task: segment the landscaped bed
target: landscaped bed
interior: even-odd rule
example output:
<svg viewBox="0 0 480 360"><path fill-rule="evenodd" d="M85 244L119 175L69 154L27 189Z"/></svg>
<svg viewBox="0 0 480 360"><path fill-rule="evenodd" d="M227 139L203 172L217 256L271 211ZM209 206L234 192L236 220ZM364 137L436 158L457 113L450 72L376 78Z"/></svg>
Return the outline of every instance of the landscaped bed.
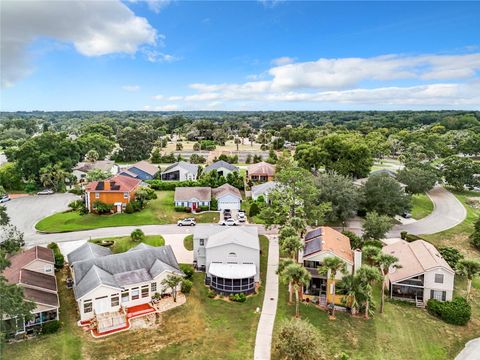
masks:
<svg viewBox="0 0 480 360"><path fill-rule="evenodd" d="M72 290L65 289L64 275L60 274L58 278L61 306L60 314L62 327L57 334L41 336L36 339L7 345L3 353L4 359L30 359L34 360L55 359L186 359L252 359L257 325L260 315L255 312L255 308L263 306L264 286L261 287L258 295L248 297L245 303L229 302L207 298L208 289L203 284L204 273L195 273L193 279L194 285L191 293L187 298L186 304L162 314L160 325L154 328L133 330L109 336L100 340L96 340L76 326L77 312ZM261 279L265 281L268 252L268 240L261 235Z"/></svg>
<svg viewBox="0 0 480 360"><path fill-rule="evenodd" d="M125 213L109 215L101 215L91 214L81 215L74 211L59 213L46 217L36 224L36 229L43 232L65 232L92 229L106 227L129 226L134 226L158 224L168 224L175 223L180 219L187 217L194 216L198 223L215 223L219 221L219 213L215 212L210 212L195 214L176 212L174 209L174 191L157 191L157 199L150 201L146 208L141 211L130 214Z"/></svg>

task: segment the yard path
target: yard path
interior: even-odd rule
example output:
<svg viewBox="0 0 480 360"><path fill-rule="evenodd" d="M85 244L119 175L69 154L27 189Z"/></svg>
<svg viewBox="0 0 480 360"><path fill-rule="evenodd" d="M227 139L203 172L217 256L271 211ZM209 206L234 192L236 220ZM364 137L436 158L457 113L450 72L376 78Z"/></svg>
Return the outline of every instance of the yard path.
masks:
<svg viewBox="0 0 480 360"><path fill-rule="evenodd" d="M271 356L272 336L276 313L278 299L279 283L277 272L279 260L279 249L278 238L277 236L269 235L269 250L267 270L264 300L260 319L258 324L255 344L254 359L259 360L269 360Z"/></svg>

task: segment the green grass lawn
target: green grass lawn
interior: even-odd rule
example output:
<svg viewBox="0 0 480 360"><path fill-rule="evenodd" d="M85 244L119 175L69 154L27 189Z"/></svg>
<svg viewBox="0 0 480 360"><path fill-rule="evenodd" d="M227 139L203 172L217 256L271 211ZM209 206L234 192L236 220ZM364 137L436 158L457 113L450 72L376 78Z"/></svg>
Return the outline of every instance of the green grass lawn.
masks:
<svg viewBox="0 0 480 360"><path fill-rule="evenodd" d="M187 235L184 239L184 245L185 249L190 250L188 251L193 251L193 235Z"/></svg>
<svg viewBox="0 0 480 360"><path fill-rule="evenodd" d="M104 241L114 241L114 244L110 248L113 253L121 253L126 251L133 247L137 246L140 243L131 240L130 236L123 237L113 237L103 238L91 240L91 242L98 244ZM165 242L164 238L160 235L147 235L142 242L149 245L154 246L164 246Z"/></svg>
<svg viewBox="0 0 480 360"><path fill-rule="evenodd" d="M425 194L417 194L413 196L412 197L412 208L411 213L413 218L417 220L421 219L429 215L433 210L434 205L433 204L429 197Z"/></svg>
<svg viewBox="0 0 480 360"><path fill-rule="evenodd" d="M157 200L152 200L142 211L131 214L124 213L109 215L101 215L91 214L81 215L77 212L72 211L59 213L46 217L36 224L36 229L45 232L64 232L93 229L106 227L129 226L176 223L177 220L192 215L185 213L174 211L174 191L157 191ZM219 214L215 212L209 212L194 215L198 223L210 223L219 221Z"/></svg>
<svg viewBox="0 0 480 360"><path fill-rule="evenodd" d="M56 334L40 336L32 340L7 345L0 358L13 360L20 359L42 360L49 359L90 359L94 360L113 359L252 359L257 325L260 315L255 313L255 309L262 306L265 287L261 286L259 294L248 297L245 304L207 298L208 289L203 285L204 273L194 273L192 293L187 297L187 303L161 315L162 322L158 328L133 330L96 340L76 326L78 316L72 291L65 288L64 273L58 275L58 281L60 292L62 328ZM268 239L261 235L261 279L265 281L268 254Z"/></svg>

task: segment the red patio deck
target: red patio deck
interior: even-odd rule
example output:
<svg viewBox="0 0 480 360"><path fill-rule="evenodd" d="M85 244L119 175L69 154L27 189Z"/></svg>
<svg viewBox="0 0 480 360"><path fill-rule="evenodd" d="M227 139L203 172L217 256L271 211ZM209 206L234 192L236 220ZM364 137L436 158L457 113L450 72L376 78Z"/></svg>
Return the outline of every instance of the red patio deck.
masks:
<svg viewBox="0 0 480 360"><path fill-rule="evenodd" d="M139 305L128 308L127 309L127 318L134 318L143 315L151 313L156 311L149 303L145 304Z"/></svg>

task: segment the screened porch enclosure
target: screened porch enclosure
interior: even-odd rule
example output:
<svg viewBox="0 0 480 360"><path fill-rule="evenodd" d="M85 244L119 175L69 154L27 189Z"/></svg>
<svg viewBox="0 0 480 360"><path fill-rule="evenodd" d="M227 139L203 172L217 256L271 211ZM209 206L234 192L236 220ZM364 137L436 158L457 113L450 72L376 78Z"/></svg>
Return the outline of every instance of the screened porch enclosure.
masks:
<svg viewBox="0 0 480 360"><path fill-rule="evenodd" d="M313 277L312 277L310 282L304 289L304 293L305 295L309 295L316 296L325 295L327 291L327 280L323 278Z"/></svg>
<svg viewBox="0 0 480 360"><path fill-rule="evenodd" d="M250 293L255 291L255 281L253 275L252 277L236 279L231 279L214 276L211 276L211 278L206 277L206 284L209 285L213 289L218 292L231 294L232 293Z"/></svg>

